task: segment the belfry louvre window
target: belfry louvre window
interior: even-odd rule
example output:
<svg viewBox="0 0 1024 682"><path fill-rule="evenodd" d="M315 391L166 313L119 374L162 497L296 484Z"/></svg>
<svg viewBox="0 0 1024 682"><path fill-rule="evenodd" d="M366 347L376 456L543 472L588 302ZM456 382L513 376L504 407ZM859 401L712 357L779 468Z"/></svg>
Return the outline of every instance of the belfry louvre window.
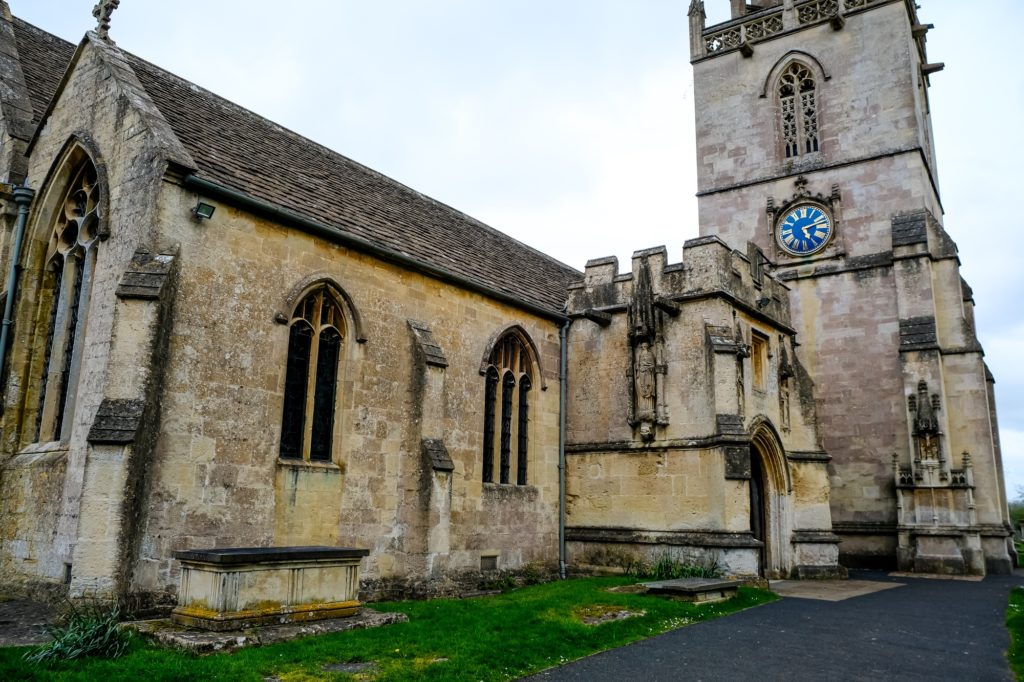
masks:
<svg viewBox="0 0 1024 682"><path fill-rule="evenodd" d="M73 168L63 201L57 204L46 252L44 274L39 299L42 306L49 306L49 311L42 311L36 319L45 320L46 332L35 426L35 441L63 440L68 438L75 404L99 240L99 219L100 189L96 168L86 159Z"/></svg>
<svg viewBox="0 0 1024 682"><path fill-rule="evenodd" d="M285 383L280 452L281 458L319 461L331 461L333 452L336 406L345 327L342 309L335 295L327 285L322 285L305 296L298 304L290 321L289 342Z"/></svg>
<svg viewBox="0 0 1024 682"><path fill-rule="evenodd" d="M796 61L786 69L780 78L778 91L780 100L782 134L786 159L819 151L816 85L810 69Z"/></svg>
<svg viewBox="0 0 1024 682"><path fill-rule="evenodd" d="M527 347L516 333L508 333L497 342L491 354L485 374L485 396L482 465L482 480L486 483L495 483L495 463L497 462L498 484L512 484L513 460L515 467L515 485L526 485L528 478L529 424L529 399L532 382L533 364Z"/></svg>

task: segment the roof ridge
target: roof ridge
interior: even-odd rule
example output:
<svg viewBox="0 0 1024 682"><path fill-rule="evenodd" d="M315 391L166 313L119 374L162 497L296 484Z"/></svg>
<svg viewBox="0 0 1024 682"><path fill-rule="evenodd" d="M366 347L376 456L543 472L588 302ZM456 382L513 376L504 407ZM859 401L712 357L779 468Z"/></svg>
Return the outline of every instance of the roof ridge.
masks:
<svg viewBox="0 0 1024 682"><path fill-rule="evenodd" d="M41 28L17 15L12 15L13 21L21 24L55 40L64 43L70 47L74 48L76 44Z"/></svg>
<svg viewBox="0 0 1024 682"><path fill-rule="evenodd" d="M449 204L417 190L409 185L362 163L346 155L239 104L233 101L130 52L122 49L127 56L162 74L170 77L210 98L220 105L262 122L328 156L342 159L377 177L387 181L429 202L461 216L470 222L505 239L510 240L546 259L574 273L582 276L582 272L544 252L480 220Z"/></svg>
<svg viewBox="0 0 1024 682"><path fill-rule="evenodd" d="M568 285L582 277L581 271L472 216L130 52L117 45L116 50L134 72L177 137L194 158L197 176L381 246L510 294L515 299L554 312L564 308ZM20 19L17 32L34 47L35 107L40 111L47 109L43 99L54 95L56 71L69 60L75 45Z"/></svg>

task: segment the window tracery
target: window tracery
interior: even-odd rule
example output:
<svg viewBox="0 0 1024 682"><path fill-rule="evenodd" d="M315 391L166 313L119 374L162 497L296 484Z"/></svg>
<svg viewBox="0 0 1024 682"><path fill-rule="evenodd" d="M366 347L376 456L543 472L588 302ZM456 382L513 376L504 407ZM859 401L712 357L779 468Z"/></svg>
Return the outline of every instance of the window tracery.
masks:
<svg viewBox="0 0 1024 682"><path fill-rule="evenodd" d="M819 132L818 128L816 84L812 73L809 68L798 62L794 62L781 74L778 90L780 101L782 136L784 145L785 157L790 158L819 151Z"/></svg>
<svg viewBox="0 0 1024 682"><path fill-rule="evenodd" d="M529 418L529 399L532 383L533 363L525 343L514 333L508 333L496 343L490 357L486 372L482 466L482 480L486 483L494 483L495 450L497 450L498 472L498 484L511 484L513 455L515 459L515 485L526 485L528 480ZM496 423L499 414L501 423Z"/></svg>
<svg viewBox="0 0 1024 682"><path fill-rule="evenodd" d="M336 297L327 285L321 285L306 295L297 305L289 323L290 327L281 433L280 456L286 459L302 459L314 461L331 461L333 452L338 380L340 369L345 327L342 309Z"/></svg>
<svg viewBox="0 0 1024 682"><path fill-rule="evenodd" d="M96 167L88 160L83 160L70 174L71 179L63 199L57 206L46 250L42 300L50 306L49 313L39 317L48 320L40 381L39 401L36 416L35 441L66 439L70 431L70 417L73 413L93 279L99 235L99 216L101 190Z"/></svg>

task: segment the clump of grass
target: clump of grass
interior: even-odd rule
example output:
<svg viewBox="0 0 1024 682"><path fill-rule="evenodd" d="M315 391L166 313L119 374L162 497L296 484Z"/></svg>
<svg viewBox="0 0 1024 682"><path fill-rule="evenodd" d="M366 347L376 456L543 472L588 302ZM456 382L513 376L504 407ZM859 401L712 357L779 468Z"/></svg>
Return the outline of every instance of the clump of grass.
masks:
<svg viewBox="0 0 1024 682"><path fill-rule="evenodd" d="M1006 613L1006 624L1011 637L1011 642L1007 656L1011 667L1017 680L1024 679L1024 588L1017 587L1010 592L1008 605Z"/></svg>
<svg viewBox="0 0 1024 682"><path fill-rule="evenodd" d="M112 659L118 658L126 651L131 639L131 634L119 627L122 614L118 607L96 602L87 603L76 607L72 602L68 602L67 613L55 624L47 628L54 641L29 650L24 656L25 660L36 665L57 661L69 661L89 657Z"/></svg>
<svg viewBox="0 0 1024 682"><path fill-rule="evenodd" d="M722 576L722 569L716 558L700 563L686 562L666 552L664 552L657 557L653 563L648 563L640 559L636 559L626 567L626 574L639 578L659 580L667 580L685 578L718 578Z"/></svg>

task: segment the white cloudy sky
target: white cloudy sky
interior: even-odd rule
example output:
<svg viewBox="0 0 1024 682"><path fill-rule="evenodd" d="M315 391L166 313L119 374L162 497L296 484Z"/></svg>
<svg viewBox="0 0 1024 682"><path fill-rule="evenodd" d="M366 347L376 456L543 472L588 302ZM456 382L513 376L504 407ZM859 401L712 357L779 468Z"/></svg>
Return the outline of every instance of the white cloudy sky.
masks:
<svg viewBox="0 0 1024 682"><path fill-rule="evenodd" d="M112 35L122 47L472 215L580 269L588 258L614 254L625 264L633 250L665 243L676 261L685 240L697 235L691 77L688 56L687 0L308 0L288 3L266 0L125 0L114 16ZM1024 188L1019 164L1024 157L1024 83L1017 51L1024 6L1019 0L920 0L922 21L937 24L928 37L930 59L948 64L932 81L932 98L946 227L960 246L964 274L976 292L978 328L995 376L1009 492L1024 486L1024 272L1024 214L1016 202ZM91 0L10 0L14 13L75 43L94 25ZM726 18L729 0L707 0L709 24Z"/></svg>

